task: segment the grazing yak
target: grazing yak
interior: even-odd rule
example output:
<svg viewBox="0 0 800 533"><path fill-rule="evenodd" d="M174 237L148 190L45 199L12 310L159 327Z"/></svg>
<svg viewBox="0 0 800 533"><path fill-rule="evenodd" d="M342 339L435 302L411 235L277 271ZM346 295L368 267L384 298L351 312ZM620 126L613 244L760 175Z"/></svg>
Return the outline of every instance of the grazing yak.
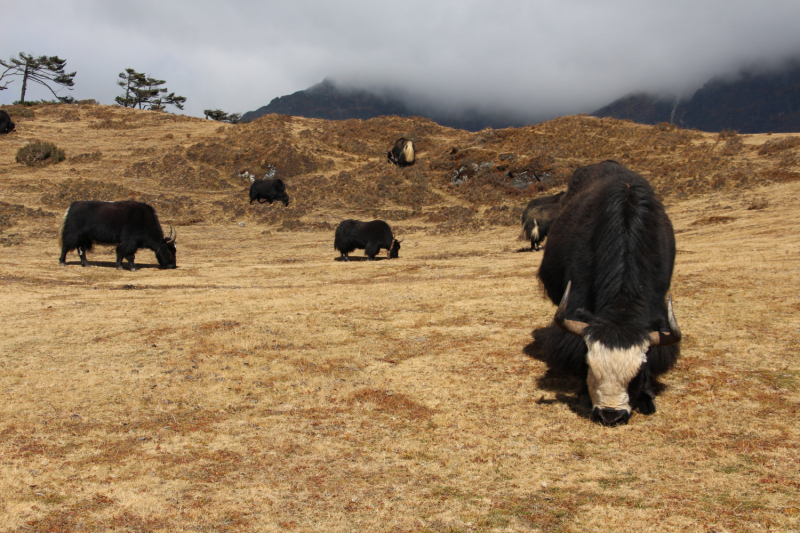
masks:
<svg viewBox="0 0 800 533"><path fill-rule="evenodd" d="M533 207L523 215L522 226L522 231L520 238L531 240L531 251L537 251L541 249L541 243L547 236L553 223L559 215L561 211L561 206L557 203L552 204L547 204Z"/></svg>
<svg viewBox="0 0 800 533"><path fill-rule="evenodd" d="M395 143L392 149L387 153L388 160L392 163L400 167L412 166L415 162L415 149L413 141L405 138L401 137Z"/></svg>
<svg viewBox="0 0 800 533"><path fill-rule="evenodd" d="M565 193L563 191L557 194L533 199L528 203L522 216L522 232L520 236L521 239L527 239L531 241L531 251L537 251L541 249L540 243L546 238L549 231L550 226L560 212L560 200Z"/></svg>
<svg viewBox="0 0 800 533"><path fill-rule="evenodd" d="M117 244L116 255L116 268L122 269L122 258L127 259L130 271L135 271L134 258L136 251L141 248L148 248L154 251L161 269L176 269L176 238L171 227L169 236L165 238L154 209L149 205L134 201L109 202L97 201L77 201L72 203L65 213L59 233L59 240L62 250L59 262L62 266L66 266L66 254L76 248L83 267L87 267L86 252L92 249L93 244Z"/></svg>
<svg viewBox="0 0 800 533"><path fill-rule="evenodd" d="M15 125L6 111L0 109L0 134L4 134L9 133L15 129Z"/></svg>
<svg viewBox="0 0 800 533"><path fill-rule="evenodd" d="M365 222L349 219L341 222L335 232L334 248L341 253L341 258L345 261L349 261L348 254L356 249L364 249L369 260L373 260L382 248L387 250L389 258L398 258L398 254L402 240L396 240L389 225L385 222L380 220Z"/></svg>
<svg viewBox="0 0 800 533"><path fill-rule="evenodd" d="M250 177L251 185L249 193L251 205L255 200L262 204L265 201L270 204L274 201L280 201L288 208L289 200L284 182L280 178L270 179L266 178L256 181L254 177Z"/></svg>
<svg viewBox="0 0 800 533"><path fill-rule="evenodd" d="M550 366L585 378L585 383L580 394L582 403L588 407L591 400L592 420L611 426L628 422L634 408L647 415L655 412L652 378L669 370L678 358L681 334L674 316L671 297L667 300L676 252L673 228L664 208L646 179L615 162L604 162L597 176L576 191L568 190L569 200L552 226L538 275L550 300L559 306L542 346L544 359Z"/></svg>

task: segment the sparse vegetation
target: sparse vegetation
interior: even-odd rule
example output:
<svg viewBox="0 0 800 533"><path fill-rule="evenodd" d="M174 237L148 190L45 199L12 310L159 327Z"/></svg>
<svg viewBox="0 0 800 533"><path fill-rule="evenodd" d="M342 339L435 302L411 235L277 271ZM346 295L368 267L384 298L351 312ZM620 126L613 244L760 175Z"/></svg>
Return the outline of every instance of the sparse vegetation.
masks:
<svg viewBox="0 0 800 533"><path fill-rule="evenodd" d="M798 135L740 136L745 148L728 157L717 134L571 116L528 128L472 133L441 128L427 120L391 118L338 122L270 116L233 128L208 120L109 106L34 106L36 134L76 154L56 169L0 165L0 324L0 391L12 400L0 403L0 531L190 531L638 531L649 530L790 531L800 528L798 445L800 303L791 288L800 282L793 258L800 252L800 166L791 147L760 154L764 141ZM580 381L552 374L536 359L531 333L550 324L556 307L542 297L535 274L542 254L518 254L519 215L530 196L558 192L576 166L613 158L647 176L662 195L675 227L678 253L671 291L684 337L679 364L663 378L654 416L635 414L629 426L610 429L592 424L577 399ZM72 253L65 268L58 268L57 232L66 206L73 200L132 198L155 205L163 227L178 229L178 270L158 271L152 251L139 251L140 272L115 271L113 247L97 247L84 270ZM342 218L386 219L404 240L398 261L335 263L331 233ZM237 177L243 166L263 174L271 163L287 184L291 205L247 205L248 180ZM386 151L398 136L415 137L420 156L415 166L400 170L386 163ZM451 185L453 170L470 162L487 165L461 185ZM107 119L142 126L131 130L95 129L90 125ZM0 159L11 162L19 144L0 142ZM508 184L522 174L535 180L527 191ZM77 110L81 120L60 121Z"/></svg>
<svg viewBox="0 0 800 533"><path fill-rule="evenodd" d="M17 151L16 158L16 162L29 166L42 166L59 163L66 158L64 151L52 143L38 140L28 143Z"/></svg>

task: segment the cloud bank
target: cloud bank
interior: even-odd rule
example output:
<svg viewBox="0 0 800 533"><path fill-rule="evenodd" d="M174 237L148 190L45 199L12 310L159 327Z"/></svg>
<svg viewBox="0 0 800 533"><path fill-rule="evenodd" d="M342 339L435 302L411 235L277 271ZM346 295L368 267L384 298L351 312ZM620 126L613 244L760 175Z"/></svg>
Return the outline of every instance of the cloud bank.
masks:
<svg viewBox="0 0 800 533"><path fill-rule="evenodd" d="M5 60L21 51L37 55L57 55L68 60L67 71L76 70L75 89L68 93L78 99L94 98L107 105L121 92L115 83L118 73L129 67L167 81L169 90L188 98L185 113L201 117L203 109L220 108L230 112L245 112L267 104L273 98L307 88L327 77L342 85L396 93L415 106L506 112L534 121L561 115L592 111L628 93L641 91L688 97L713 75L733 75L743 67L773 68L789 58L800 56L799 1L762 2L727 0L655 2L636 0L572 0L533 2L519 0L426 2L414 0L388 3L357 0L307 2L143 0L134 4L103 1L30 0L26 2L0 0L4 28L0 34L0 53ZM0 104L19 99L19 81L0 93ZM46 90L33 88L27 98L51 98Z"/></svg>

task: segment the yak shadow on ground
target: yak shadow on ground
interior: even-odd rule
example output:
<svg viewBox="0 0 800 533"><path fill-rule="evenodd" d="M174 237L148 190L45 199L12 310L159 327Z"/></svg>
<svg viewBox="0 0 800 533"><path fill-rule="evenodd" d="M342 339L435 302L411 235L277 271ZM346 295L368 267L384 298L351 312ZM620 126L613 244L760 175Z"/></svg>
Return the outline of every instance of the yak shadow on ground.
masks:
<svg viewBox="0 0 800 533"><path fill-rule="evenodd" d="M550 331L549 327L535 329L532 333L534 341L523 348L523 353L527 356L547 364L548 368L544 374L537 379L537 388L555 393L555 399L549 400L543 398L536 402L542 404L561 403L565 405L573 412L582 418L590 419L591 409L581 405L579 393L584 384L580 378L566 373L550 366L544 353L545 340Z"/></svg>
<svg viewBox="0 0 800 533"><path fill-rule="evenodd" d="M579 395L586 383L580 378L551 367L544 352L547 336L551 331L551 327L533 329L532 334L534 341L522 349L524 354L548 365L547 371L537 379L537 387L555 393L555 400L549 400L541 399L538 403L544 404L553 403L563 403L572 411L583 418L590 419L591 407L583 403ZM667 386L651 375L650 382L652 390L656 397L666 390ZM587 395L584 401L590 401Z"/></svg>
<svg viewBox="0 0 800 533"><path fill-rule="evenodd" d="M112 268L116 269L116 262L108 261L87 261L89 267L97 267ZM136 270L147 269L156 269L160 268L158 264L137 263L135 265ZM81 266L81 261L66 261L65 266ZM129 267L126 260L122 262L123 270L129 271Z"/></svg>
<svg viewBox="0 0 800 533"><path fill-rule="evenodd" d="M346 260L340 256L334 258L334 261L347 262L369 261L369 258L365 256L353 257L348 257L349 261ZM373 261L379 261L386 260L389 258L384 257L380 257L376 256Z"/></svg>

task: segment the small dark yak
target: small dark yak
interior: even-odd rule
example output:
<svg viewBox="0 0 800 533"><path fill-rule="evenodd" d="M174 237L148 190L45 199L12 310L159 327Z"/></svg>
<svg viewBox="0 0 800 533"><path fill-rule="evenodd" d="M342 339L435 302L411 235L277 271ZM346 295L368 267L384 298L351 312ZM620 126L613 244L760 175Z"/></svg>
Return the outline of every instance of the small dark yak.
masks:
<svg viewBox="0 0 800 533"><path fill-rule="evenodd" d="M77 249L82 266L87 267L86 252L92 249L94 244L116 244L116 268L122 269L122 259L125 258L131 271L135 271L134 258L136 251L141 248L148 248L154 251L160 268L167 269L176 269L176 247L172 229L169 236L165 237L154 209L149 205L134 201L109 202L97 201L75 201L66 211L59 234L59 239L62 249L59 262L62 266L66 266L66 256L69 251Z"/></svg>
<svg viewBox="0 0 800 533"><path fill-rule="evenodd" d="M255 201L262 203L266 202L270 204L274 201L281 201L287 207L289 203L289 198L286 192L286 188L284 183L280 178L256 180L250 176L251 184L249 193L251 205Z"/></svg>
<svg viewBox="0 0 800 533"><path fill-rule="evenodd" d="M341 258L345 261L349 261L348 254L356 249L364 249L369 260L373 260L382 248L387 250L389 258L398 258L401 240L396 240L389 225L385 222L380 220L365 222L350 219L340 222L335 232L334 248L341 253Z"/></svg>
<svg viewBox="0 0 800 533"><path fill-rule="evenodd" d="M561 211L561 206L557 203L536 206L523 214L522 223L522 231L520 238L528 239L531 243L531 251L537 251L541 249L541 244L547 236L553 223L557 218Z"/></svg>
<svg viewBox="0 0 800 533"><path fill-rule="evenodd" d="M404 167L414 165L415 161L415 149L413 141L400 137L395 143L393 148L387 153L388 161L400 167Z"/></svg>
<svg viewBox="0 0 800 533"><path fill-rule="evenodd" d="M9 133L15 129L15 125L6 111L0 109L0 134L4 134Z"/></svg>
<svg viewBox="0 0 800 533"><path fill-rule="evenodd" d="M537 251L541 249L540 244L546 237L553 222L560 212L560 201L566 192L563 191L557 194L533 199L527 204L522 216L522 232L519 238L531 240L531 251Z"/></svg>
<svg viewBox="0 0 800 533"><path fill-rule="evenodd" d="M593 420L609 426L628 422L634 408L647 415L655 412L655 394L651 378L669 370L678 358L681 334L674 316L671 298L667 301L676 252L673 228L664 208L648 182L642 177L617 163L607 162L607 174L586 184L564 205L562 213L553 224L538 274L550 300L559 305L553 324L545 333L542 344L542 358L549 366L585 378L585 384L580 394L582 403L588 407L591 400Z"/></svg>

